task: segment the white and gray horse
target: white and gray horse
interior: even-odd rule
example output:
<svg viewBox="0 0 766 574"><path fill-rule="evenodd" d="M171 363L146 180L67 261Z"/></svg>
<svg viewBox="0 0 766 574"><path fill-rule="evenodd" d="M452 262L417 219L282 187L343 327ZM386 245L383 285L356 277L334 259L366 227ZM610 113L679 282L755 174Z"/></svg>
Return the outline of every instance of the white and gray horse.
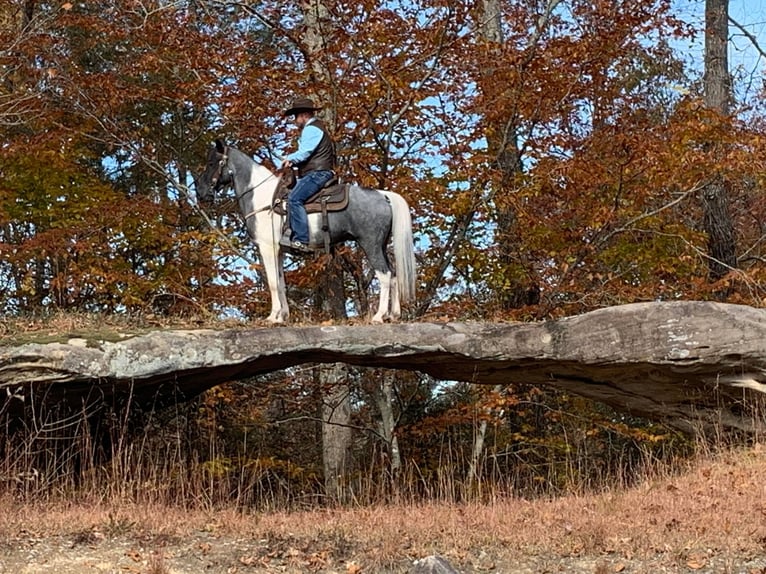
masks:
<svg viewBox="0 0 766 574"><path fill-rule="evenodd" d="M349 189L348 205L345 209L328 213L329 238L331 245L352 239L363 249L380 283L379 307L371 321L379 324L388 318L398 319L401 313L401 305L415 298L415 263L411 217L409 207L405 199L394 192L370 189L352 185ZM216 191L227 186L232 186L249 234L258 247L271 295L272 307L268 320L274 323L284 323L289 316L283 267L284 254L279 243L283 226L283 216L273 210L273 200L279 177L244 153L217 140L210 148L204 173L196 180L197 197L204 202L211 201ZM316 247L324 245L321 214L309 214L310 245ZM394 269L390 264L386 249L389 238L393 238Z"/></svg>

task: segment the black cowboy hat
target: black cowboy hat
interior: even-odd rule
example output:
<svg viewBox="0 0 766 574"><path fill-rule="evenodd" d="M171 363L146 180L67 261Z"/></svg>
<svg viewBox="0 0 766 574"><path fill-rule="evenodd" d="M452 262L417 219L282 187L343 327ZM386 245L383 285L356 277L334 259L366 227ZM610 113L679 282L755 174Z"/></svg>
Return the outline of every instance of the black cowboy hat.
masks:
<svg viewBox="0 0 766 574"><path fill-rule="evenodd" d="M299 98L294 100L290 108L289 108L283 112L283 116L287 116L296 115L301 112L306 111L314 111L322 109L320 105L320 107L315 106L313 100L306 98Z"/></svg>

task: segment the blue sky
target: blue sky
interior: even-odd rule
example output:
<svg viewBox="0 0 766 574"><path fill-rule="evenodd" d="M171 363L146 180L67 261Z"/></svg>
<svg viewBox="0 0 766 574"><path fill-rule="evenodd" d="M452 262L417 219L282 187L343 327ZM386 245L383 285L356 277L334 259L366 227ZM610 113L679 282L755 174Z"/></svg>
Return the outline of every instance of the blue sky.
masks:
<svg viewBox="0 0 766 574"><path fill-rule="evenodd" d="M739 97L753 97L761 91L763 86L763 72L766 67L766 60L745 34L733 24L730 23L729 67L734 77ZM729 9L730 18L739 24L757 40L762 50L766 50L766 0L730 0ZM674 9L679 16L699 30L704 30L704 0L673 0ZM701 32L699 37L693 43L685 42L682 48L687 49L702 70L703 58L704 37Z"/></svg>
<svg viewBox="0 0 766 574"><path fill-rule="evenodd" d="M749 98L763 90L763 72L766 67L766 60L753 45L752 41L740 30L730 22L730 37L729 62L731 70L736 79L740 90L744 90ZM761 50L766 50L766 0L737 0L730 3L729 13L731 18L745 28L747 32L756 38Z"/></svg>

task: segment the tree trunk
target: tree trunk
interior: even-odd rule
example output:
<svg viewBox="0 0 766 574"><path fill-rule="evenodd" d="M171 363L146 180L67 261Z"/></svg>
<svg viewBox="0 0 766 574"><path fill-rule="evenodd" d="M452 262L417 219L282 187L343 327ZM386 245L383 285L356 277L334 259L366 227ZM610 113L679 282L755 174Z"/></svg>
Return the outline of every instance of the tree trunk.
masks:
<svg viewBox="0 0 766 574"><path fill-rule="evenodd" d="M324 394L321 417L322 427L323 465L325 490L329 499L334 502L344 502L349 494L344 487L349 458L352 435L349 425L351 416L351 408L347 366L340 362L320 367L319 374Z"/></svg>
<svg viewBox="0 0 766 574"><path fill-rule="evenodd" d="M472 492L478 480L478 470L482 457L484 449L484 445L488 423L486 417L483 417L478 427L474 436L472 454L469 466L467 480L467 489L469 493ZM496 385L493 389L492 393L499 393L503 387L502 385Z"/></svg>
<svg viewBox="0 0 766 574"><path fill-rule="evenodd" d="M327 37L332 29L331 16L323 0L305 0L301 3L304 20L304 30L302 38L310 61L306 62L311 73L311 83L313 90L323 106L322 115L326 124L333 133L336 128L336 116L331 91L332 81L332 75L323 63L322 58L327 41Z"/></svg>
<svg viewBox="0 0 766 574"><path fill-rule="evenodd" d="M480 87L488 101L506 111L502 116L496 111L495 117L487 119L485 131L489 153L494 163L494 167L500 171L500 179L497 183L499 195L513 193L517 178L522 173L521 152L519 146L519 120L513 105L517 94L498 91L492 65L482 68ZM507 310L539 302L539 289L531 283L518 255L521 251L517 214L507 202L497 202L497 220L496 239L501 265L506 270L504 280L506 284L497 290L497 297L501 307ZM477 9L477 25L478 35L486 47L489 60L500 61L503 50L504 36L502 28L500 0L482 0ZM519 90L521 86L509 86L503 90ZM504 103L499 106L500 99Z"/></svg>
<svg viewBox="0 0 766 574"><path fill-rule="evenodd" d="M382 373L382 378L379 386L376 390L376 401L381 417L381 422L380 433L386 445L387 453L389 457L389 467L392 475L396 477L401 467L401 458L399 449L398 440L395 434L396 421L393 408L393 385L395 378L394 372L389 370Z"/></svg>
<svg viewBox="0 0 766 574"><path fill-rule="evenodd" d="M324 392L321 417L322 424L323 463L326 495L338 503L345 500L347 493L343 487L348 465L352 439L352 434L350 426L351 414L349 375L349 367L341 362L319 367L320 385ZM327 273L317 287L316 296L324 314L328 314L335 320L347 319L342 274L338 261L334 258L328 262Z"/></svg>
<svg viewBox="0 0 766 574"><path fill-rule="evenodd" d="M704 99L706 106L723 115L728 115L731 92L731 84L728 69L728 0L706 0ZM703 225L708 237L708 264L710 279L714 281L719 279L737 266L735 233L728 206L728 192L725 179L718 173L702 192L703 216ZM718 142L710 142L711 147L720 155Z"/></svg>
<svg viewBox="0 0 766 574"><path fill-rule="evenodd" d="M346 474L352 436L349 424L351 415L350 392L348 381L348 369L345 365L338 363L319 367L320 384L325 393L321 409L324 480L327 497L339 502L344 499L343 478ZM323 0L304 0L301 4L304 21L304 30L302 37L308 59L307 64L312 76L310 96L316 95L323 108L322 115L330 130L334 131L336 118L329 97L330 93L331 75L321 61L326 43L326 37L330 30L330 16ZM316 288L317 305L335 319L347 319L342 270L334 258L328 264L327 273Z"/></svg>

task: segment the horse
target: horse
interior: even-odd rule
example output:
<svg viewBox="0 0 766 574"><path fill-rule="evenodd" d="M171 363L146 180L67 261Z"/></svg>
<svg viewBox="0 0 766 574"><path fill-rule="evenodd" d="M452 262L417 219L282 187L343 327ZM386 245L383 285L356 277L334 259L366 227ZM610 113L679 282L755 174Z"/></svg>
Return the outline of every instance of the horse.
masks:
<svg viewBox="0 0 766 574"><path fill-rule="evenodd" d="M327 212L326 224L321 219L322 213L309 214L310 247L324 246L327 232L331 246L352 239L363 250L380 284L379 306L371 322L378 323L401 317L401 304L415 299L415 262L411 215L407 201L398 193L341 183L348 186L348 204L343 210ZM271 298L271 312L267 319L271 323L284 323L289 317L284 270L284 250L279 242L284 224L284 216L274 209L274 197L280 177L241 151L216 140L210 147L204 172L196 181L197 198L203 203L213 201L216 192L227 186L233 187L236 200L251 239L258 246ZM393 239L394 268L387 255L387 245Z"/></svg>

